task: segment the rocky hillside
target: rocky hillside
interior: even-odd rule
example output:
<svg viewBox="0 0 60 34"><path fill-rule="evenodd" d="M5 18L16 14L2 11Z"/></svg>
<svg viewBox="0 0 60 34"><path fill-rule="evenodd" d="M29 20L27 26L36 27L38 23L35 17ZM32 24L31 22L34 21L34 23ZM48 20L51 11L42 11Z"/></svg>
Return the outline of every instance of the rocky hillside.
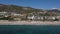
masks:
<svg viewBox="0 0 60 34"><path fill-rule="evenodd" d="M57 9L47 10L46 11L42 9L37 9L30 7L26 7L14 5L10 5L0 4L0 12L4 11L7 12L14 12L24 14L32 13L35 12L33 13L43 12L52 13L50 14L55 13L60 14L60 10Z"/></svg>
<svg viewBox="0 0 60 34"><path fill-rule="evenodd" d="M14 5L8 5L0 4L0 13L2 11L11 12L22 13L29 13L33 12L42 11L39 9L32 8L30 7L26 7Z"/></svg>

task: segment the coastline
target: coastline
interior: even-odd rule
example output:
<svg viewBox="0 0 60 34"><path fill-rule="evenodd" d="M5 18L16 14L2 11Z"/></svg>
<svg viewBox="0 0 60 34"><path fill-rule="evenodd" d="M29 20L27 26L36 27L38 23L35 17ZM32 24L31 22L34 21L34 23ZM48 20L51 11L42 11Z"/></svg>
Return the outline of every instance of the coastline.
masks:
<svg viewBox="0 0 60 34"><path fill-rule="evenodd" d="M12 21L4 20L0 20L0 25L60 25L60 21Z"/></svg>

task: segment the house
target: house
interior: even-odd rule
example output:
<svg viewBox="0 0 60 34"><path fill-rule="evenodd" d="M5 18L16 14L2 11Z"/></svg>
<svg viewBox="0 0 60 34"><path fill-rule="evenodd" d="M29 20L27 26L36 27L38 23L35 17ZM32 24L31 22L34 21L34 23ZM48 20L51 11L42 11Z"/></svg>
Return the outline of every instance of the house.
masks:
<svg viewBox="0 0 60 34"><path fill-rule="evenodd" d="M0 12L0 15L4 15L8 12Z"/></svg>
<svg viewBox="0 0 60 34"><path fill-rule="evenodd" d="M2 16L2 18L6 16L7 17L6 14L8 13L6 12L0 12L0 19Z"/></svg>
<svg viewBox="0 0 60 34"><path fill-rule="evenodd" d="M27 16L27 19L31 20L35 19L35 16L33 15L29 15L31 16Z"/></svg>
<svg viewBox="0 0 60 34"><path fill-rule="evenodd" d="M34 20L44 20L44 17L42 16L36 16Z"/></svg>
<svg viewBox="0 0 60 34"><path fill-rule="evenodd" d="M59 19L60 22L60 16L55 17L58 19Z"/></svg>
<svg viewBox="0 0 60 34"><path fill-rule="evenodd" d="M21 14L13 13L12 11L11 16L18 17L24 16Z"/></svg>
<svg viewBox="0 0 60 34"><path fill-rule="evenodd" d="M32 15L28 15L27 18L27 19L32 20L55 20L56 18L56 16L42 16L38 15L40 16L36 15L30 14Z"/></svg>
<svg viewBox="0 0 60 34"><path fill-rule="evenodd" d="M45 20L55 20L57 18L54 16L45 16Z"/></svg>
<svg viewBox="0 0 60 34"><path fill-rule="evenodd" d="M28 15L27 18L29 20L44 20L44 17L42 16L30 15Z"/></svg>

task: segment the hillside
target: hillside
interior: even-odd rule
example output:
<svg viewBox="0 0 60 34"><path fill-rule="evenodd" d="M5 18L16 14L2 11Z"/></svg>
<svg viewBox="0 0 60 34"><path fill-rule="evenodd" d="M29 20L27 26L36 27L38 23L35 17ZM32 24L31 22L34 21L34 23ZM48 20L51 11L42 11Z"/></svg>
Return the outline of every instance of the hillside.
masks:
<svg viewBox="0 0 60 34"><path fill-rule="evenodd" d="M48 10L41 9L37 9L30 7L26 7L14 5L10 5L0 4L0 12L4 11L7 12L15 12L21 14L19 13L24 14L33 13L33 12L38 14L40 12L45 12L53 14L54 13L58 14L59 13L60 15L60 10L56 9Z"/></svg>
<svg viewBox="0 0 60 34"><path fill-rule="evenodd" d="M29 7L26 7L14 5L8 5L0 4L0 13L2 11L11 12L22 13L29 13L38 11L42 11L42 10Z"/></svg>

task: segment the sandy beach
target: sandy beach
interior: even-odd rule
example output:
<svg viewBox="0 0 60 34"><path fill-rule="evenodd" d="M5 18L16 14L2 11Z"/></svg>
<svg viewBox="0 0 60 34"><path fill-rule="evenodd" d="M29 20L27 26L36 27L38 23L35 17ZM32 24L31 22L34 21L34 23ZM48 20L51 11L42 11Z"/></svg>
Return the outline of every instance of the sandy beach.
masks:
<svg viewBox="0 0 60 34"><path fill-rule="evenodd" d="M0 20L0 25L60 25L60 21L52 21L54 22L48 21L12 21L4 20Z"/></svg>

